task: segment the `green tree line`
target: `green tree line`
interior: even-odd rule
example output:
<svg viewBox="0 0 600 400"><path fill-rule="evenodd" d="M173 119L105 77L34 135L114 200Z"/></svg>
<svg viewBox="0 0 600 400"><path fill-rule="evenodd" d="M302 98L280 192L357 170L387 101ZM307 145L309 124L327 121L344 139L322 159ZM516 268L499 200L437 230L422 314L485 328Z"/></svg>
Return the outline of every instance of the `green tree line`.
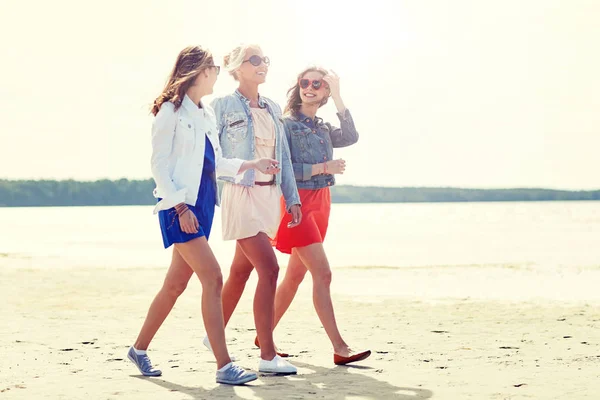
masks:
<svg viewBox="0 0 600 400"><path fill-rule="evenodd" d="M118 205L150 205L155 203L152 193L154 185L153 179L141 180L105 180L96 181L52 180L0 180L0 207L47 206L95 206ZM502 201L555 201L600 200L600 190L588 191L574 191L528 188L504 189L468 189L444 187L437 188L425 187L369 187L341 185L332 187L332 201L336 203L378 203L401 202L479 202Z"/></svg>

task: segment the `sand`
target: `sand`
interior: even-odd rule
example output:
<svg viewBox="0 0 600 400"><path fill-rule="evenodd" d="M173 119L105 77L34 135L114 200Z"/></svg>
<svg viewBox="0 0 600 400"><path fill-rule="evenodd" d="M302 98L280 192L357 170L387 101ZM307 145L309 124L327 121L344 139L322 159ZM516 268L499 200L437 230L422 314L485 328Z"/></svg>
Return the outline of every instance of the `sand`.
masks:
<svg viewBox="0 0 600 400"><path fill-rule="evenodd" d="M148 307L164 276L164 269L101 269L97 268L65 269L4 269L0 270L0 318L0 399L223 399L227 398L264 399L600 399L600 309L597 303L576 302L483 300L453 298L445 300L402 296L352 296L361 286L348 286L341 271L334 271L334 301L339 325L346 340L358 350L369 348L373 351L372 357L353 366L342 367L333 365L331 345L315 314L310 295L311 280L304 282L295 301L275 332L276 342L280 348L294 355L290 360L300 369L297 376L279 377L259 374L259 380L242 387L219 385L214 381L215 361L201 343L204 333L200 311L201 288L197 280L192 281L153 342L149 352L155 366L163 370L163 377L143 378L126 357L127 350L136 337ZM255 336L251 303L255 282L253 277L227 330L229 347L243 367L256 370L259 351L252 345ZM361 270L363 285L369 285L369 279L379 271L375 268ZM405 285L411 278L411 270L399 274Z"/></svg>

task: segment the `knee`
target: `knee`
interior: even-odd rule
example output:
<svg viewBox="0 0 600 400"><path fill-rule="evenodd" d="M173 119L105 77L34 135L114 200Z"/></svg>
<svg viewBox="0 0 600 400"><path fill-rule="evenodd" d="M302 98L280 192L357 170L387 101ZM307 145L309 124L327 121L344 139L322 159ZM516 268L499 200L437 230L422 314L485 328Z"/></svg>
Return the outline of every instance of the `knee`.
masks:
<svg viewBox="0 0 600 400"><path fill-rule="evenodd" d="M275 263L271 264L273 265L265 266L258 271L259 280L265 280L273 283L276 284L278 278L279 270L279 266Z"/></svg>
<svg viewBox="0 0 600 400"><path fill-rule="evenodd" d="M291 271L286 274L286 279L290 285L294 286L292 287L297 287L302 283L307 271L305 268L301 268L303 269L299 269Z"/></svg>
<svg viewBox="0 0 600 400"><path fill-rule="evenodd" d="M179 297L185 290L187 286L187 281L165 280L163 287L163 291L170 297L175 299Z"/></svg>
<svg viewBox="0 0 600 400"><path fill-rule="evenodd" d="M332 273L330 269L326 268L313 273L313 280L317 283L328 286L331 284L332 280Z"/></svg>
<svg viewBox="0 0 600 400"><path fill-rule="evenodd" d="M231 269L229 277L230 280L232 280L237 283L245 284L248 280L252 271L252 268L247 269L245 268L243 269Z"/></svg>
<svg viewBox="0 0 600 400"><path fill-rule="evenodd" d="M214 290L221 291L223 286L223 277L221 272L219 268L214 268L209 272L205 272L201 280L201 283L204 290L210 289Z"/></svg>

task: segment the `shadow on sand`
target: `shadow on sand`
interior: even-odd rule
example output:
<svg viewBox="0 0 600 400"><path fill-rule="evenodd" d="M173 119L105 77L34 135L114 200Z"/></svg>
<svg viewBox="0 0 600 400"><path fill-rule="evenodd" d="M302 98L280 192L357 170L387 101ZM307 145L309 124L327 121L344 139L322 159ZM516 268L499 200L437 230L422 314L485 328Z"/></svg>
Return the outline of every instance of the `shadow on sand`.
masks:
<svg viewBox="0 0 600 400"><path fill-rule="evenodd" d="M259 380L263 384L255 385L256 381L244 386L245 390L250 390L253 396L263 400L312 398L323 399L344 399L356 397L371 399L423 400L432 398L434 392L421 388L398 387L352 370L369 370L373 368L362 366L337 366L333 368L326 368L295 361L294 364L301 369L300 374L285 377L259 374ZM205 389L201 387L191 387L179 385L160 378L147 378L140 376L135 376L168 390L181 392L196 400L214 398L221 396L225 398L239 398L233 386L226 385L220 385L212 389Z"/></svg>

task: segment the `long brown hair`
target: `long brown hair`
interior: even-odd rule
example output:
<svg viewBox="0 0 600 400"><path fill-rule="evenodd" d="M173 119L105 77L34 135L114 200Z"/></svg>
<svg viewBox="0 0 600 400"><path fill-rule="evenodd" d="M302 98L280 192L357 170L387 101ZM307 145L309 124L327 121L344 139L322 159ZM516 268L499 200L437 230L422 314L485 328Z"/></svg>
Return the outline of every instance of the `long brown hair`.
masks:
<svg viewBox="0 0 600 400"><path fill-rule="evenodd" d="M188 46L180 52L162 93L156 98L151 109L151 113L156 116L162 104L166 102L172 102L175 106L175 111L180 107L187 91L193 84L198 75L207 68L214 66L214 61L211 53L200 46Z"/></svg>
<svg viewBox="0 0 600 400"><path fill-rule="evenodd" d="M316 72L320 73L324 76L327 75L327 71L325 69L318 67L314 66L305 69L297 77L295 85L288 90L287 94L288 100L285 108L284 113L290 114L294 114L298 112L302 103L300 95L300 89L299 82L307 72ZM321 107L327 103L328 97L326 96L322 101L319 107Z"/></svg>

